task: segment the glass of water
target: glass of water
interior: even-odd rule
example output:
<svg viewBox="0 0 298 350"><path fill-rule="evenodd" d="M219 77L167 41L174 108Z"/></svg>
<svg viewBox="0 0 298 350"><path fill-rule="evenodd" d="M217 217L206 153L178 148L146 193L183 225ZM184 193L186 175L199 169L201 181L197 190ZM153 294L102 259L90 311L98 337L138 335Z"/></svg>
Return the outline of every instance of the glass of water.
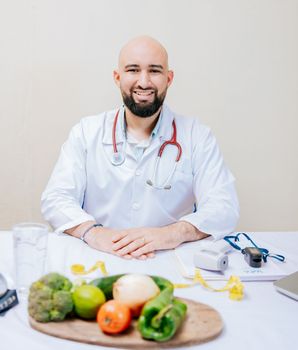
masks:
<svg viewBox="0 0 298 350"><path fill-rule="evenodd" d="M16 288L20 297L28 293L31 283L40 278L44 273L47 250L48 231L48 227L45 225L37 223L21 223L13 226L14 257L15 275Z"/></svg>

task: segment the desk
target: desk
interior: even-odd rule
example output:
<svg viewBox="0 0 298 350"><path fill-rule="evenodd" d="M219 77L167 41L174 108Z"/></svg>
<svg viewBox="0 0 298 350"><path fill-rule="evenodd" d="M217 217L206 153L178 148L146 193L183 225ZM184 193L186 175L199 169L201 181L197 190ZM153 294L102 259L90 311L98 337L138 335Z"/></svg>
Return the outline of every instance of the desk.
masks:
<svg viewBox="0 0 298 350"><path fill-rule="evenodd" d="M189 349L214 350L233 349L250 350L255 349L284 350L297 348L298 340L298 302L279 293L275 290L271 282L245 282L245 298L241 302L231 301L225 293L213 293L205 290L200 286L184 289L175 289L175 295L199 301L215 308L221 314L224 324L224 329L221 335L211 342L188 348ZM169 278L173 282L185 282L175 267L174 259L172 251L159 252L155 258L144 261L132 260L125 260L91 249L80 240L67 236L61 236L51 233L49 237L47 265L47 271L56 271L71 277L69 267L74 263L84 263L86 267L90 267L96 260L104 260L109 274L128 272L134 272L156 274ZM0 317L0 333L1 349L14 349L47 350L51 349L76 350L96 350L97 346L73 342L45 335L30 328L27 321L27 313L22 303L8 312L4 317ZM298 232L282 232L266 233L252 233L252 238L256 240L261 239L279 248L297 261L297 271L298 269ZM0 272L5 271L9 276L13 276L12 233L1 231L0 236Z"/></svg>

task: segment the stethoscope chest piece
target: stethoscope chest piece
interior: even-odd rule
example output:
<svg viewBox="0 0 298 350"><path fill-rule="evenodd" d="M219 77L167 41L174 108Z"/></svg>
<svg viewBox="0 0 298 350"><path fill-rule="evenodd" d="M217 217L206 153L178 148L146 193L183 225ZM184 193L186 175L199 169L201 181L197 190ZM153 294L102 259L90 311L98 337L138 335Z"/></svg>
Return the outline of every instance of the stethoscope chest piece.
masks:
<svg viewBox="0 0 298 350"><path fill-rule="evenodd" d="M124 153L116 152L114 153L113 153L111 161L114 166L119 166L123 164L125 160L125 158L123 154Z"/></svg>

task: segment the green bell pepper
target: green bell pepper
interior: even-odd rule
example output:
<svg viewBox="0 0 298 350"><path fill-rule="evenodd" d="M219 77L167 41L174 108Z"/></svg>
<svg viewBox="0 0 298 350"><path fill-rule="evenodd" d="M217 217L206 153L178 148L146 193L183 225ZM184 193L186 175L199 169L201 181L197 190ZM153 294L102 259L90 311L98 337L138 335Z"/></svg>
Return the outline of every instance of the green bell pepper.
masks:
<svg viewBox="0 0 298 350"><path fill-rule="evenodd" d="M143 308L138 321L138 328L143 338L154 340L160 342L166 341L172 338L185 318L187 309L187 305L173 297L173 287L169 287L161 291L159 295L146 303Z"/></svg>
<svg viewBox="0 0 298 350"><path fill-rule="evenodd" d="M167 288L174 288L173 284L168 280L162 277L158 276L150 276L154 281L159 288L161 292L162 291Z"/></svg>

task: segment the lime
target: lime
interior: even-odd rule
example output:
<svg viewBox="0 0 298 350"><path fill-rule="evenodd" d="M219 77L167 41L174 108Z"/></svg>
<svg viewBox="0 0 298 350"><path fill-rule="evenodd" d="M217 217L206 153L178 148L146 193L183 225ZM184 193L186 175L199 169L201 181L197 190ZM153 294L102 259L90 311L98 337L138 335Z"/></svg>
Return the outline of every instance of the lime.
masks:
<svg viewBox="0 0 298 350"><path fill-rule="evenodd" d="M87 319L95 319L99 308L106 300L105 296L101 289L95 286L91 285L83 285L76 287L72 295L73 300L76 314L81 317Z"/></svg>

